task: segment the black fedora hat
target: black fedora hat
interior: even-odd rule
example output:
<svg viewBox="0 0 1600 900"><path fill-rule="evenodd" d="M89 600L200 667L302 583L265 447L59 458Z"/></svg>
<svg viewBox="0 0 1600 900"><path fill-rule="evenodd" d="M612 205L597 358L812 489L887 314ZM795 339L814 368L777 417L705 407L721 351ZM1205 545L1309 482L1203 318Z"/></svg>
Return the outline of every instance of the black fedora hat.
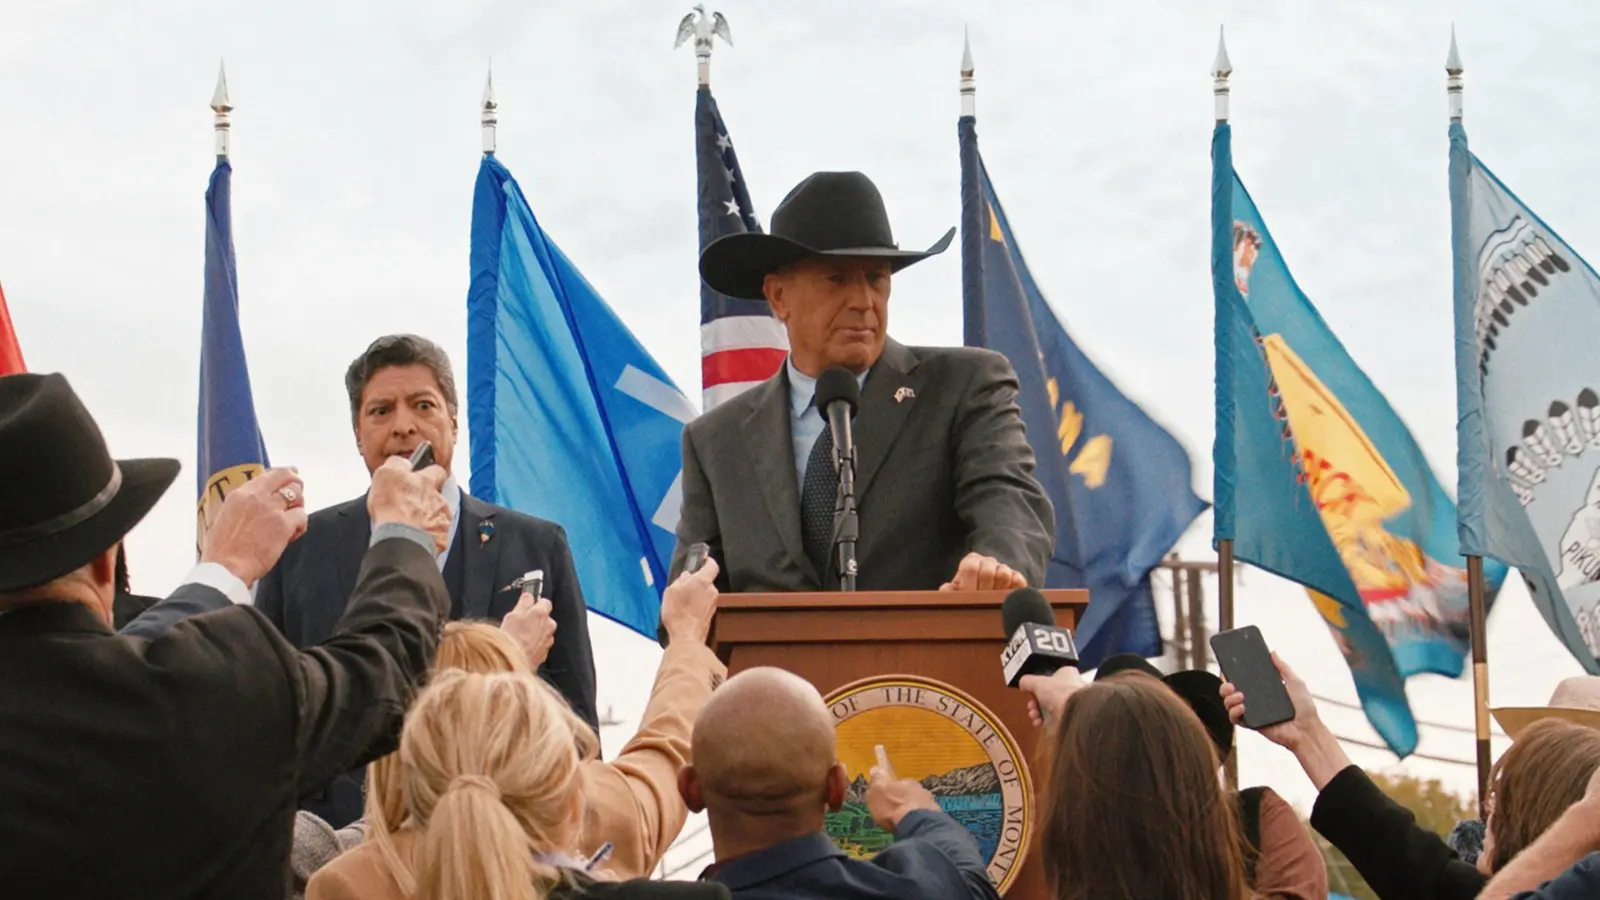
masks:
<svg viewBox="0 0 1600 900"><path fill-rule="evenodd" d="M176 459L112 460L97 425L63 376L23 374L0 377L0 468L8 482L6 501L0 504L0 592L10 592L41 585L76 570L117 544L152 509L180 471Z"/></svg>
<svg viewBox="0 0 1600 900"><path fill-rule="evenodd" d="M818 172L807 177L786 196L772 215L770 233L745 233L724 236L708 245L699 258L700 277L714 290L733 298L764 299L763 284L766 275L790 263L812 256L871 257L890 260L893 272L946 250L955 235L954 227L926 251L903 251L895 244L881 194L870 179L860 172Z"/></svg>
<svg viewBox="0 0 1600 900"><path fill-rule="evenodd" d="M1185 670L1163 676L1159 669L1142 657L1131 653L1120 653L1108 657L1096 672L1095 681L1123 672L1134 671L1159 679L1176 694L1196 713L1217 751L1219 761L1225 761L1232 749L1235 729L1220 696L1221 678L1205 670Z"/></svg>

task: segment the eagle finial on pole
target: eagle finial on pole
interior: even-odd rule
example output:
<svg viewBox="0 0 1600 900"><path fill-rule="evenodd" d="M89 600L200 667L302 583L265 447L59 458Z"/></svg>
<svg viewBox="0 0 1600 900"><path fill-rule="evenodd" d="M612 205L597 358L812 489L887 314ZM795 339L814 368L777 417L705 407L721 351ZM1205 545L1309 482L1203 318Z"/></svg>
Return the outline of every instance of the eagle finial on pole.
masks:
<svg viewBox="0 0 1600 900"><path fill-rule="evenodd" d="M703 4L696 4L691 12L682 19L678 27L674 50L693 37L699 83L702 87L709 86L709 67L714 37L719 37L730 46L734 45L727 19L719 12L713 12L708 16Z"/></svg>
<svg viewBox="0 0 1600 900"><path fill-rule="evenodd" d="M214 122L215 152L219 158L227 158L230 152L231 112L233 108L230 102L223 63L219 62L219 74L210 105L215 114Z"/></svg>

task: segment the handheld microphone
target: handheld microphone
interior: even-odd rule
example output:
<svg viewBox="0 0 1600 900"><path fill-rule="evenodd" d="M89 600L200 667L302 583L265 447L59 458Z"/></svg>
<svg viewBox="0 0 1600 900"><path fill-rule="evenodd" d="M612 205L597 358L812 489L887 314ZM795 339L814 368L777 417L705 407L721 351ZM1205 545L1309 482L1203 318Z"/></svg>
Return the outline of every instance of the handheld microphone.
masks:
<svg viewBox="0 0 1600 900"><path fill-rule="evenodd" d="M1049 675L1066 666L1078 667L1078 653L1070 630L1056 626L1055 614L1048 601L1035 588L1023 587L1013 591L1003 600L1002 613L1004 628L1011 638L1001 657L1003 673L1007 686L1016 687L1024 675Z"/></svg>
<svg viewBox="0 0 1600 900"><path fill-rule="evenodd" d="M838 481L834 520L833 551L841 591L854 591L859 572L856 550L860 530L854 484L855 466L855 450L853 440L852 417L860 402L860 385L856 375L841 367L832 367L822 372L817 381L813 402L826 419L832 437Z"/></svg>

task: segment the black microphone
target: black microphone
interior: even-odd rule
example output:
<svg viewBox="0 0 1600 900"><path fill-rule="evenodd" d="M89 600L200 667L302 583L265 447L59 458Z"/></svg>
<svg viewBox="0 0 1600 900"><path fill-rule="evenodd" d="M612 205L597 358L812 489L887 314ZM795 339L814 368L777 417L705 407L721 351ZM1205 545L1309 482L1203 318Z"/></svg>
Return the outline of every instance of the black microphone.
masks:
<svg viewBox="0 0 1600 900"><path fill-rule="evenodd" d="M851 420L860 402L860 386L856 375L843 367L832 367L822 372L817 379L813 403L826 420L831 431L836 452L841 459L847 457L853 460L854 447Z"/></svg>
<svg viewBox="0 0 1600 900"><path fill-rule="evenodd" d="M859 524L854 487L855 459L852 426L852 417L860 402L860 386L857 375L841 367L832 367L822 372L817 381L813 401L818 410L826 419L833 443L838 476L833 544L841 591L854 591L858 574L856 547L859 536Z"/></svg>
<svg viewBox="0 0 1600 900"><path fill-rule="evenodd" d="M1064 667L1078 665L1078 653L1070 630L1056 626L1055 612L1039 590L1025 586L1009 593L1002 603L1003 628L1012 636L1001 657L1003 673L1008 687L1016 687L1024 675L1050 675Z"/></svg>

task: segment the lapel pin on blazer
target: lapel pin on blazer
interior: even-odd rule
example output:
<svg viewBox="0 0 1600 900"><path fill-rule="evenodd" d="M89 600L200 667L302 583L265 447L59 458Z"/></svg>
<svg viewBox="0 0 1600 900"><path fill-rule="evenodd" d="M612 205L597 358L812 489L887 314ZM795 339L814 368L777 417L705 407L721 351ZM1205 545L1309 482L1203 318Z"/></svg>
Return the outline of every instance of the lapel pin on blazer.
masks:
<svg viewBox="0 0 1600 900"><path fill-rule="evenodd" d="M894 400L898 403L902 403L907 400L915 399L916 395L915 390L907 386L902 386L897 389L894 394Z"/></svg>
<svg viewBox="0 0 1600 900"><path fill-rule="evenodd" d="M480 522L477 527L477 531L480 539L480 544L485 544L491 539L495 532L495 527L492 521L487 519Z"/></svg>

